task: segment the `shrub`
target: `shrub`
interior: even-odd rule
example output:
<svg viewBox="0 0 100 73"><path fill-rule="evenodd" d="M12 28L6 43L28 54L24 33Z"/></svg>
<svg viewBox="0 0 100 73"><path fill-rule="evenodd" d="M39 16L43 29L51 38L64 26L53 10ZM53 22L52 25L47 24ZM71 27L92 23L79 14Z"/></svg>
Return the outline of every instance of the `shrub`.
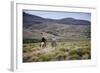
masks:
<svg viewBox="0 0 100 73"><path fill-rule="evenodd" d="M89 59L89 54L84 54L82 57L82 59Z"/></svg>
<svg viewBox="0 0 100 73"><path fill-rule="evenodd" d="M59 50L63 52L68 52L70 50L66 48L60 48Z"/></svg>
<svg viewBox="0 0 100 73"><path fill-rule="evenodd" d="M78 54L74 54L69 56L69 60L76 60L80 59L80 56Z"/></svg>
<svg viewBox="0 0 100 73"><path fill-rule="evenodd" d="M70 49L72 50L69 50L69 55L72 55L77 54L77 50L73 49Z"/></svg>
<svg viewBox="0 0 100 73"><path fill-rule="evenodd" d="M52 53L48 53L50 54L44 54L39 57L40 60L43 61L49 61L53 59L54 58L54 54Z"/></svg>

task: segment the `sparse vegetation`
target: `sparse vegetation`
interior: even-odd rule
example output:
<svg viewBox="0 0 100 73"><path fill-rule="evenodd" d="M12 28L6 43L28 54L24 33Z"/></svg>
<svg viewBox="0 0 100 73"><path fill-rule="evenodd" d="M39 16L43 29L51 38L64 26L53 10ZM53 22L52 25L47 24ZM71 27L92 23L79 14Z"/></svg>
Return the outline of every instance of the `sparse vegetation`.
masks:
<svg viewBox="0 0 100 73"><path fill-rule="evenodd" d="M53 49L49 46L51 46L49 41L48 44L47 48L48 48L46 52L45 53L45 49L40 49L39 44L40 43L27 43L26 45L26 42L23 46L23 62L35 62L50 61L55 61L70 60L77 60L90 59L91 57L91 51L90 46L91 46L89 41L76 41L78 42L74 41L70 41L66 42L57 42L57 45L55 49ZM52 50L49 50L50 49ZM25 55L26 54L28 55Z"/></svg>

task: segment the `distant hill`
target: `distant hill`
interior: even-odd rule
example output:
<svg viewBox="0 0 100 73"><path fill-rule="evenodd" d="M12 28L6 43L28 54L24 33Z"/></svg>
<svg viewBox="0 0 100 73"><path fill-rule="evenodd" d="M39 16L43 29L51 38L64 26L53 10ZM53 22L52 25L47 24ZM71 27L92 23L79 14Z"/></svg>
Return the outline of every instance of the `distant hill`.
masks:
<svg viewBox="0 0 100 73"><path fill-rule="evenodd" d="M86 20L80 20L72 18L65 18L63 19L62 19L58 22L65 24L69 24L82 25L90 25L90 22Z"/></svg>
<svg viewBox="0 0 100 73"><path fill-rule="evenodd" d="M24 26L28 27L27 26L27 25L40 24L44 22L48 22L46 21L51 22L59 23L66 24L80 25L90 25L91 23L89 21L85 20L80 20L72 18L65 18L57 20L51 19L47 19L34 15L33 15L23 12L23 20Z"/></svg>
<svg viewBox="0 0 100 73"><path fill-rule="evenodd" d="M58 40L67 40L69 39L82 40L90 38L90 32L91 34L90 26L91 22L86 20L80 20L72 18L65 18L57 20L53 19L48 19L34 15L33 15L23 12L23 38L26 39L41 39L42 36L41 33L44 32L47 34L49 40L51 36L55 36Z"/></svg>

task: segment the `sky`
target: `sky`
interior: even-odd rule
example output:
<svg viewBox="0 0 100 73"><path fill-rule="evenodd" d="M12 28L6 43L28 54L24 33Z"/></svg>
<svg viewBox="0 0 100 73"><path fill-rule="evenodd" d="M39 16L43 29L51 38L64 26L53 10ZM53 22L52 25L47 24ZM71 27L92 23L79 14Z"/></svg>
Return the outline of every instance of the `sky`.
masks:
<svg viewBox="0 0 100 73"><path fill-rule="evenodd" d="M23 10L23 12L30 14L39 16L44 18L55 19L69 18L73 18L82 20L86 20L91 21L91 13L75 12L69 12L55 11L43 11L29 10Z"/></svg>

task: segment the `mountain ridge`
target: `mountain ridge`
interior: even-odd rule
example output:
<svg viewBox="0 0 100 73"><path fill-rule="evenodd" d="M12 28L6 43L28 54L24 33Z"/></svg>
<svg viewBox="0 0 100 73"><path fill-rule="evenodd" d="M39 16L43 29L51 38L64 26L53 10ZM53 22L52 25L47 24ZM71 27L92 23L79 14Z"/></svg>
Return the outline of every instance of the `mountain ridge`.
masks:
<svg viewBox="0 0 100 73"><path fill-rule="evenodd" d="M70 18L55 19L45 18L38 16L30 14L23 12L23 23L32 23L30 22L36 23L34 22L39 23L45 22L45 21L58 23L67 24L80 25L90 25L91 24L90 21L86 20L82 20L73 18L68 17Z"/></svg>

